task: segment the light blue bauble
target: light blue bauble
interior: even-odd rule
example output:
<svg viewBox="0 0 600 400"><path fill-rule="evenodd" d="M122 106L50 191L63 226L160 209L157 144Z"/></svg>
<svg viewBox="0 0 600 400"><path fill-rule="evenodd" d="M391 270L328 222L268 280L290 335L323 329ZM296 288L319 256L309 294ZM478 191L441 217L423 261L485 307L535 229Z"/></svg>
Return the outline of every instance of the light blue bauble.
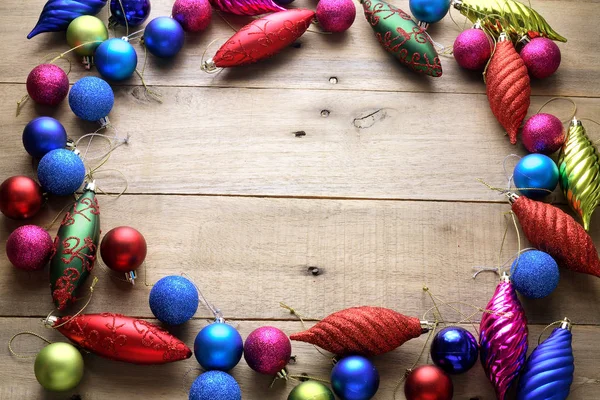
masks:
<svg viewBox="0 0 600 400"><path fill-rule="evenodd" d="M219 371L209 371L202 374L196 378L191 387L189 394L189 400L241 400L241 390L236 380L230 375L225 372Z"/></svg>
<svg viewBox="0 0 600 400"><path fill-rule="evenodd" d="M447 13L450 7L451 0L409 0L409 6L412 14L416 20L431 24L440 21Z"/></svg>
<svg viewBox="0 0 600 400"><path fill-rule="evenodd" d="M37 171L38 179L42 187L48 192L55 195L62 196L70 195L80 188L83 183L85 176L85 167L83 162L79 156L72 151L64 149L56 149L49 152L40 160Z"/></svg>
<svg viewBox="0 0 600 400"><path fill-rule="evenodd" d="M191 319L197 309L199 301L198 293L196 288L192 282L182 276L172 275L160 279L152 288L149 298L149 303L152 313L162 322L169 325L179 325Z"/></svg>
<svg viewBox="0 0 600 400"><path fill-rule="evenodd" d="M102 77L109 80L120 81L130 78L133 74L137 66L137 54L134 48L129 42L122 39L113 38L102 42L95 51L94 58L95 64Z"/></svg>
<svg viewBox="0 0 600 400"><path fill-rule="evenodd" d="M540 199L550 194L556 187L558 183L559 175L558 168L553 160L547 156L542 154L529 154L521 159L514 168L513 177L515 184L520 193L527 197L534 199ZM544 189L542 190L534 190L536 189Z"/></svg>
<svg viewBox="0 0 600 400"><path fill-rule="evenodd" d="M544 252L536 250L531 250L520 254L518 258L512 263L510 278L515 289L525 297L537 299L545 297L552 293L557 287L559 280L559 268L555 260L548 254Z"/></svg>
<svg viewBox="0 0 600 400"><path fill-rule="evenodd" d="M112 89L108 83L102 79L96 77L88 76L80 79L74 84L69 93L69 105L75 115L82 119L89 121L98 121L108 116L114 104L114 94Z"/></svg>
<svg viewBox="0 0 600 400"><path fill-rule="evenodd" d="M228 324L220 322L215 322L203 328L196 337L194 344L194 354L197 360L204 370L215 370L228 371L237 365L241 358L243 353L243 341L241 336L235 328Z"/></svg>

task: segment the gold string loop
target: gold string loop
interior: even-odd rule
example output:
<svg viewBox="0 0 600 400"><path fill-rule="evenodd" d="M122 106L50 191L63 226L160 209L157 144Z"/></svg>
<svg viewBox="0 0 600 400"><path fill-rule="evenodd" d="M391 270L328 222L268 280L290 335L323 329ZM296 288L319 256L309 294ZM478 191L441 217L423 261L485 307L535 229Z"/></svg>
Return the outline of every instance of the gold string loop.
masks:
<svg viewBox="0 0 600 400"><path fill-rule="evenodd" d="M11 354L16 357L18 358L25 359L34 358L37 356L35 355L29 355L27 356L21 355L15 352L12 346L13 341L19 336L24 335L31 335L38 338L42 340L48 344L51 344L52 342L44 337L36 333L29 331L24 331L16 334L12 336L8 342L8 348Z"/></svg>

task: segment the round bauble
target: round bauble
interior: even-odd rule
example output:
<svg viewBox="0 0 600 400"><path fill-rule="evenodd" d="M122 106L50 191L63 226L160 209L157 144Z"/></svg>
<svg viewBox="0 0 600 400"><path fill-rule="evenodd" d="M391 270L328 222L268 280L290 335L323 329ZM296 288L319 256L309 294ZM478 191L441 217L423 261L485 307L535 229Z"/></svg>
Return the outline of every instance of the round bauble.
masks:
<svg viewBox="0 0 600 400"><path fill-rule="evenodd" d="M45 347L37 354L34 365L34 370L36 379L44 389L51 391L65 391L70 390L76 387L82 379L84 371L84 362L80 352L72 344L61 342L49 344Z"/></svg>
<svg viewBox="0 0 600 400"><path fill-rule="evenodd" d="M453 55L459 65L463 68L471 70L482 70L485 66L491 56L492 48L493 48L491 40L482 29L472 28L460 33L455 40L453 47Z"/></svg>
<svg viewBox="0 0 600 400"><path fill-rule="evenodd" d="M294 0L274 0L275 3L279 5L283 6L291 4Z"/></svg>
<svg viewBox="0 0 600 400"><path fill-rule="evenodd" d="M6 243L6 251L8 259L16 268L30 271L43 269L49 261L53 250L53 241L47 231L40 227L35 225L25 225L16 229L10 234Z"/></svg>
<svg viewBox="0 0 600 400"><path fill-rule="evenodd" d="M185 34L183 28L177 21L172 18L166 17L158 17L149 22L145 28L143 38L145 46L150 53L158 57L165 58L169 58L174 56L183 48Z"/></svg>
<svg viewBox="0 0 600 400"><path fill-rule="evenodd" d="M122 39L114 38L104 41L96 50L94 58L96 67L103 78L116 81L121 81L130 78L133 74L137 66L137 54L131 43Z"/></svg>
<svg viewBox="0 0 600 400"><path fill-rule="evenodd" d="M542 154L529 154L521 159L514 168L513 177L515 185L521 194L533 199L540 199L550 194L557 187L559 175L558 169L554 161L550 158Z"/></svg>
<svg viewBox="0 0 600 400"><path fill-rule="evenodd" d="M244 344L244 357L249 367L255 371L263 374L274 375L283 370L290 360L291 354L291 344L287 335L277 328L270 326L263 326L255 330L248 335Z"/></svg>
<svg viewBox="0 0 600 400"><path fill-rule="evenodd" d="M14 219L24 219L32 217L39 212L43 202L43 197L42 190L39 184L29 177L23 176L14 176L5 180L0 186L0 210L6 217Z"/></svg>
<svg viewBox="0 0 600 400"><path fill-rule="evenodd" d="M535 78L542 79L550 76L555 73L559 66L561 61L561 52L557 45L551 40L547 38L539 37L533 39L522 48L520 55L528 69L529 74Z"/></svg>
<svg viewBox="0 0 600 400"><path fill-rule="evenodd" d="M150 0L111 0L110 3L111 21L116 21L119 25L133 27L139 26L144 23L150 14L151 8Z"/></svg>
<svg viewBox="0 0 600 400"><path fill-rule="evenodd" d="M235 328L228 324L220 322L215 322L203 328L196 337L194 343L194 354L198 362L204 370L215 370L228 371L237 365L241 358L243 353L243 341L241 336Z"/></svg>
<svg viewBox="0 0 600 400"><path fill-rule="evenodd" d="M445 16L449 9L451 1L449 0L409 0L409 5L411 12L415 19L431 24L440 21Z"/></svg>
<svg viewBox="0 0 600 400"><path fill-rule="evenodd" d="M405 381L404 391L407 400L451 400L453 397L453 384L450 378L444 371L437 367L432 365L424 365L416 368L409 374Z"/></svg>
<svg viewBox="0 0 600 400"><path fill-rule="evenodd" d="M132 227L124 226L111 229L101 241L100 251L103 262L111 269L118 272L126 273L134 270L141 266L145 259L147 252L147 245L145 239L141 233Z"/></svg>
<svg viewBox="0 0 600 400"><path fill-rule="evenodd" d="M477 341L471 333L462 327L457 327L453 326L442 329L435 336L431 345L430 352L432 360L435 364L446 372L452 374L458 374L466 372L473 367L477 360L479 349Z"/></svg>
<svg viewBox="0 0 600 400"><path fill-rule="evenodd" d="M555 260L548 254L544 252L536 250L531 250L520 254L511 266L510 278L515 289L525 297L537 299L545 297L551 294L557 287L559 280L559 269Z"/></svg>
<svg viewBox="0 0 600 400"><path fill-rule="evenodd" d="M191 319L197 309L199 301L198 292L194 284L184 277L172 275L160 279L152 288L149 298L149 305L154 316L162 322L169 325L179 325Z"/></svg>
<svg viewBox="0 0 600 400"><path fill-rule="evenodd" d="M194 33L204 31L210 23L212 16L212 9L209 0L176 0L172 9L172 16L181 26L186 32Z"/></svg>
<svg viewBox="0 0 600 400"><path fill-rule="evenodd" d="M64 100L69 90L69 80L67 75L63 69L53 64L42 64L35 67L29 74L26 82L26 86L29 97L36 103L49 106L55 106Z"/></svg>
<svg viewBox="0 0 600 400"><path fill-rule="evenodd" d="M89 76L79 79L73 86L69 94L69 104L72 111L80 118L89 121L98 121L108 116L114 104L114 94L112 89L106 81L96 77Z"/></svg>
<svg viewBox="0 0 600 400"><path fill-rule="evenodd" d="M67 141L67 134L65 129L59 121L51 117L37 117L29 122L25 127L23 131L22 139L25 150L33 157L40 158L50 151L57 149L65 148Z"/></svg>
<svg viewBox="0 0 600 400"><path fill-rule="evenodd" d="M80 56L93 56L96 49L102 42L108 39L108 30L102 21L96 17L89 15L83 15L76 18L69 24L66 33L67 42L71 48L78 47L73 51Z"/></svg>
<svg viewBox="0 0 600 400"><path fill-rule="evenodd" d="M325 384L312 380L308 380L297 385L289 394L287 400L335 400L334 394L332 392Z"/></svg>
<svg viewBox="0 0 600 400"><path fill-rule="evenodd" d="M523 144L528 151L532 153L551 154L555 152L561 148L566 138L564 126L560 120L553 115L544 113L538 113L529 118L524 125L522 130L521 137Z"/></svg>
<svg viewBox="0 0 600 400"><path fill-rule="evenodd" d="M83 162L79 156L74 152L66 149L57 149L49 152L40 160L37 172L39 181L42 187L48 192L55 195L62 196L70 195L80 188L85 178L85 167Z"/></svg>
<svg viewBox="0 0 600 400"><path fill-rule="evenodd" d="M316 17L323 31L336 33L343 32L350 28L354 21L356 16L356 8L352 0L319 0L316 10Z"/></svg>
<svg viewBox="0 0 600 400"><path fill-rule="evenodd" d="M379 387L379 374L373 363L363 356L354 355L343 358L336 363L331 372L331 383L333 390L338 397L343 400L367 400L372 398L376 393Z"/></svg>
<svg viewBox="0 0 600 400"><path fill-rule="evenodd" d="M191 387L189 394L189 400L241 400L241 390L236 380L230 375L221 371L209 371L202 374L196 378Z"/></svg>

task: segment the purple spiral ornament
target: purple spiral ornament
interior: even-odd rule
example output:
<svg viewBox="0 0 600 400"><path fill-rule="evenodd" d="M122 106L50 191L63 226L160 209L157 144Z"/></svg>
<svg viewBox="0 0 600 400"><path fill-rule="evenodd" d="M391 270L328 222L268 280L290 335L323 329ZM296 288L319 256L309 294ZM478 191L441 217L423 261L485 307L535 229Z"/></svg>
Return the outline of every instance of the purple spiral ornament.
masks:
<svg viewBox="0 0 600 400"><path fill-rule="evenodd" d="M487 305L480 324L480 348L481 360L485 373L494 386L498 400L504 400L508 389L518 375L525 362L527 350L527 343L528 332L525 314L508 275L504 272L493 296Z"/></svg>

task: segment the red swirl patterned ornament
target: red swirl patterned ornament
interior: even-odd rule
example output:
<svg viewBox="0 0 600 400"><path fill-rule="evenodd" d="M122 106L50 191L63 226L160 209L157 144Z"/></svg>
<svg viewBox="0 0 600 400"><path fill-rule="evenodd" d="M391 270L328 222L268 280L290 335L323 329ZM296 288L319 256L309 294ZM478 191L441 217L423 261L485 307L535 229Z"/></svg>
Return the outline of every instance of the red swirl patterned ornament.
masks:
<svg viewBox="0 0 600 400"><path fill-rule="evenodd" d="M220 11L233 14L254 16L268 13L285 11L286 9L278 5L271 0L210 0L211 5Z"/></svg>
<svg viewBox="0 0 600 400"><path fill-rule="evenodd" d="M76 316L49 317L46 324L55 328L71 341L82 348L99 356L113 360L144 365L162 364L191 358L192 352L183 342L159 327L146 321L117 314L107 313L100 314L84 314Z"/></svg>
<svg viewBox="0 0 600 400"><path fill-rule="evenodd" d="M243 27L226 42L217 52L214 57L202 63L202 70L210 72L220 68L226 68L246 65L254 63L274 55L298 39L308 28L315 15L314 11L305 9L293 9L285 11L278 12L256 20Z"/></svg>

